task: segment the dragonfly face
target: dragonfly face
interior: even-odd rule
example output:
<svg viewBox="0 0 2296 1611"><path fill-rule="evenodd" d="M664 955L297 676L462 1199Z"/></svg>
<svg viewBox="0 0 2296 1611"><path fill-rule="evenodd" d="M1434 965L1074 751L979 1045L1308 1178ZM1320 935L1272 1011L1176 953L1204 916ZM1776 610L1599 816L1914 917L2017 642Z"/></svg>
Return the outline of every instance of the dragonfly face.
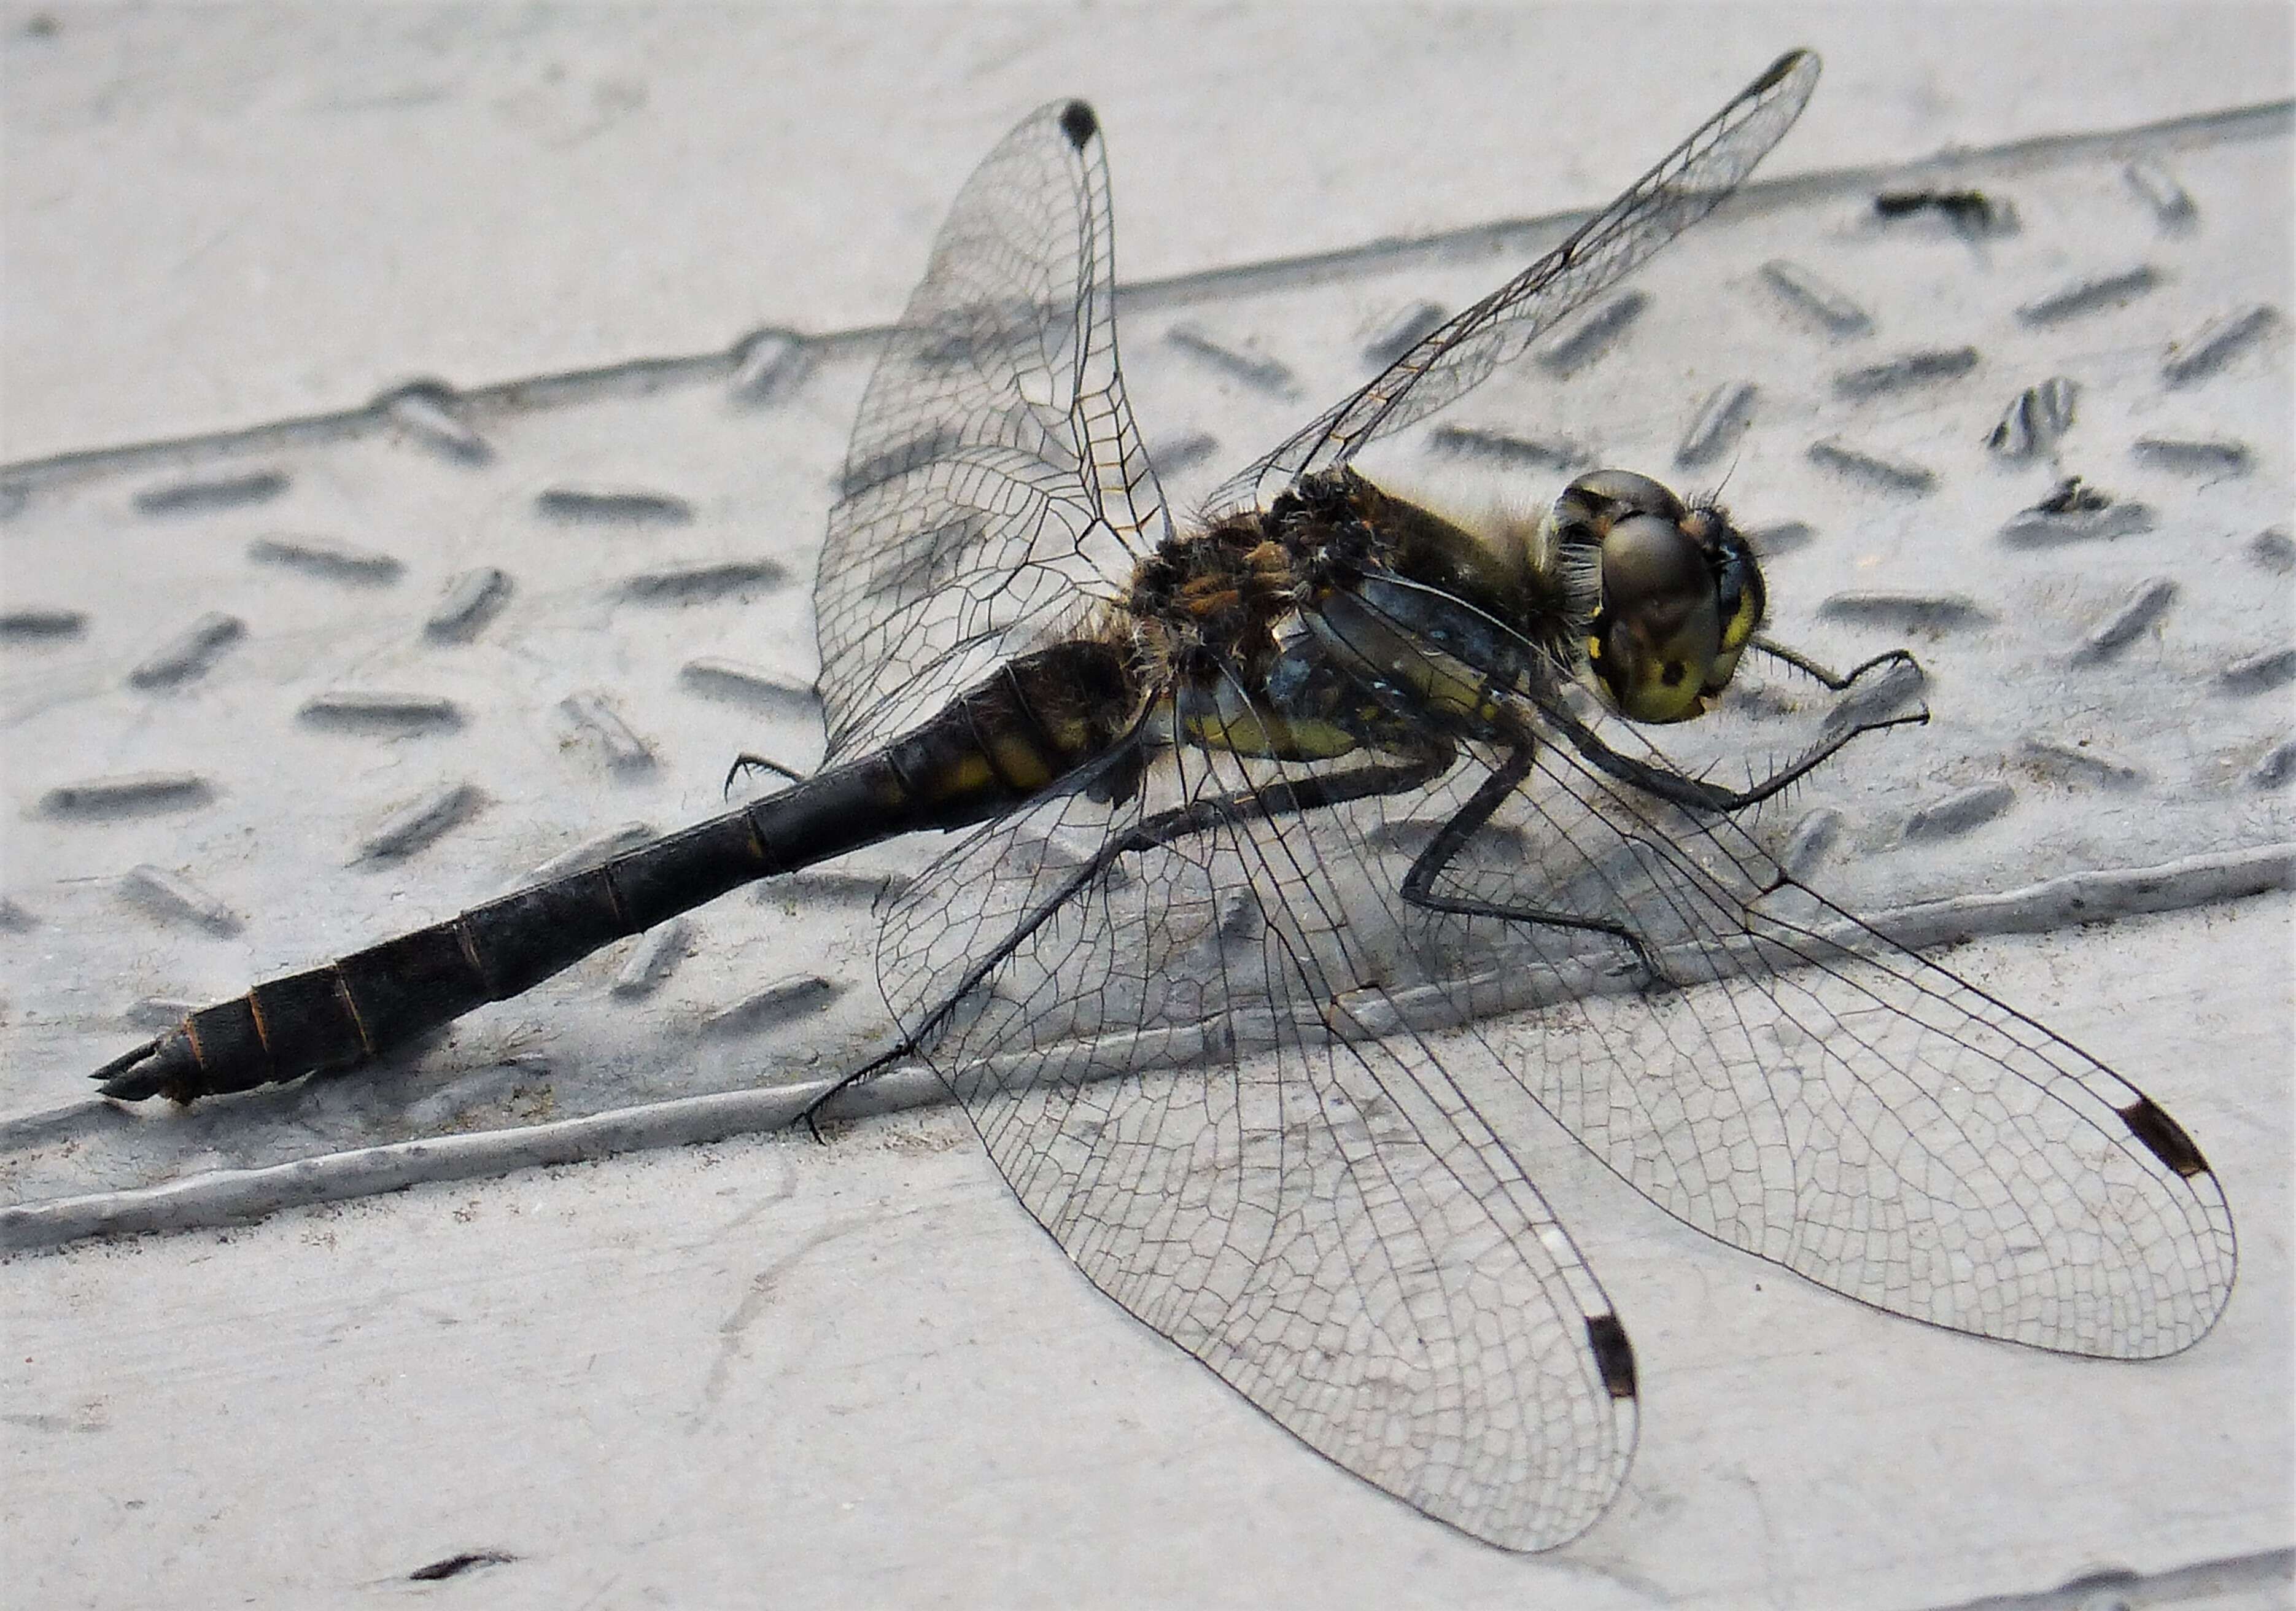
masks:
<svg viewBox="0 0 2296 1611"><path fill-rule="evenodd" d="M1601 599L1586 641L1588 666L1596 687L1622 716L1644 724L1668 724L1693 719L1708 711L1735 671L1741 654L1764 618L1767 593L1751 548L1718 506L1690 506L1656 481L1631 473L1607 471L1579 478L1558 500L1554 516L1562 545L1593 546L1599 553Z"/></svg>

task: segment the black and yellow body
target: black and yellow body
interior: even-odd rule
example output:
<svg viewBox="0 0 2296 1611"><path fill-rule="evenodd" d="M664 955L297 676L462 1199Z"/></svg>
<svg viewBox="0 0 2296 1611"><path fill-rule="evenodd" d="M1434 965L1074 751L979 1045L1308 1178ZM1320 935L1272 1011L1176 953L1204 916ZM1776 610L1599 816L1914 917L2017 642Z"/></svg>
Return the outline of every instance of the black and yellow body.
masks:
<svg viewBox="0 0 2296 1611"><path fill-rule="evenodd" d="M174 1029L98 1073L105 1095L131 1099L160 1095L183 1102L362 1062L487 1003L518 996L610 942L644 931L745 884L816 864L899 834L965 827L1010 811L1067 772L1104 752L1124 732L1135 700L1123 655L1097 640L1065 642L1009 664L953 702L926 725L884 749L817 774L781 793L652 842L584 871L519 890L439 923L310 970L260 984L243 996L191 1014Z"/></svg>
<svg viewBox="0 0 2296 1611"><path fill-rule="evenodd" d="M363 1061L487 1003L517 996L595 950L739 887L910 833L963 829L1013 811L1077 771L1130 745L1130 764L1097 774L1095 791L1120 794L1157 751L1182 745L1311 764L1364 752L1429 768L1447 764L1457 741L1494 737L1505 695L1542 693L1577 677L1636 720L1677 720L1706 708L1759 619L1760 590L1751 556L1717 510L1689 509L1644 478L1608 472L1576 481L1543 520L1472 531L1341 469L1307 476L1269 506L1169 540L1136 566L1125 601L1064 640L1012 661L890 745L586 870L514 892L444 921L201 1010L97 1073L106 1096L191 1100ZM1633 552L1615 579L1609 555L1621 543Z"/></svg>

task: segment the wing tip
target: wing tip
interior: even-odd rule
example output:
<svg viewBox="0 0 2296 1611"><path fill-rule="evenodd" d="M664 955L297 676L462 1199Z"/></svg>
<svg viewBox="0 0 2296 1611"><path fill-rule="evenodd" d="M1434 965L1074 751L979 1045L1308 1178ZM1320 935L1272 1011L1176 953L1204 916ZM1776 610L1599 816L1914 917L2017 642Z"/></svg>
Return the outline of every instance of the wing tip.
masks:
<svg viewBox="0 0 2296 1611"><path fill-rule="evenodd" d="M1796 47L1782 54L1756 81L1749 92L1759 95L1773 89L1791 77L1802 73L1814 79L1822 67L1822 59L1816 52L1807 47Z"/></svg>
<svg viewBox="0 0 2296 1611"><path fill-rule="evenodd" d="M1059 127L1072 145L1080 150L1097 135L1099 128L1096 114L1089 103L1080 99L1068 101L1062 107L1058 117Z"/></svg>
<svg viewBox="0 0 2296 1611"><path fill-rule="evenodd" d="M2200 1149L2186 1131L2150 1097L2140 1095L2135 1102L2116 1111L2131 1133L2157 1160L2181 1178L2189 1179L2211 1172Z"/></svg>
<svg viewBox="0 0 2296 1611"><path fill-rule="evenodd" d="M1585 1317L1589 1345L1606 1389L1612 1400L1630 1400L1637 1398L1636 1368L1631 1345L1623 1327L1613 1312Z"/></svg>

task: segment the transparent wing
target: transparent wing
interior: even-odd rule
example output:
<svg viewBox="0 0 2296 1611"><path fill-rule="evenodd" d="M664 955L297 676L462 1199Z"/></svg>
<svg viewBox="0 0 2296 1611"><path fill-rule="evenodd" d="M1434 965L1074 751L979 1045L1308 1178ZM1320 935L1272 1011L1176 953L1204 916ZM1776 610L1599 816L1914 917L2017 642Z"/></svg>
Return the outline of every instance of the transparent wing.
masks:
<svg viewBox="0 0 2296 1611"><path fill-rule="evenodd" d="M1521 1170L1462 1094L1459 1069L1490 1055L1472 1043L1439 1061L1414 1034L1363 1037L1333 1005L1364 971L1348 954L1347 863L1324 858L1311 821L1250 817L1255 779L1235 759L1182 756L1195 770L1152 772L1149 799L1111 809L1078 793L1054 796L972 837L904 897L886 923L879 961L890 1000L913 1032L956 995L930 1051L1016 1194L1093 1282L1326 1457L1432 1516L1505 1549L1548 1549L1590 1526L1622 1483L1636 1430L1631 1352L1604 1295ZM1110 844L1221 799L1243 803L1242 816L1207 815L1201 832L1101 865Z"/></svg>
<svg viewBox="0 0 2296 1611"><path fill-rule="evenodd" d="M831 760L850 756L907 730L1005 656L1045 639L1100 597L1116 597L1136 550L1152 548L1166 534L1162 499L1123 392L1112 315L1112 227L1103 147L1090 108L1069 101L1042 107L1002 140L968 180L935 241L929 267L879 361L861 407L816 577L816 608Z"/></svg>
<svg viewBox="0 0 2296 1611"><path fill-rule="evenodd" d="M1505 1017L1492 1032L1509 1074L1601 1159L1654 1203L1695 1228L1875 1307L1937 1325L2066 1352L2137 1360L2180 1352L2207 1332L2229 1296L2236 1262L2232 1223L2220 1187L2187 1135L2154 1102L2093 1057L1948 970L1892 942L1797 883L1734 820L1693 816L1601 774L1561 743L1545 749L1536 775L1438 883L1437 893L1623 922L1641 935L1677 987L1646 991L1617 941L1544 925L1509 924L1508 942L1579 977L1576 997ZM1612 965L1588 987L1589 957ZM1525 978L1520 961L1485 980Z"/></svg>
<svg viewBox="0 0 2296 1611"><path fill-rule="evenodd" d="M1217 512L1259 506L1302 474L1348 462L1364 448L1439 410L1478 385L1592 298L1616 283L1724 201L1795 121L1816 85L1820 63L1809 51L1793 51L1782 58L1620 196L1550 252L1495 292L1432 331L1373 381L1218 489L1210 505Z"/></svg>

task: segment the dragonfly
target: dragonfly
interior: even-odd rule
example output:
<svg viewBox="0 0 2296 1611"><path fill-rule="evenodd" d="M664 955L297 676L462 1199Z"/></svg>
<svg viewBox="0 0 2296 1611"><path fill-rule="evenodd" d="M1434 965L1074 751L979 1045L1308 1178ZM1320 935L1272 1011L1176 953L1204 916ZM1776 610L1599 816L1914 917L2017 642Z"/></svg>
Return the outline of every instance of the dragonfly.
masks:
<svg viewBox="0 0 2296 1611"><path fill-rule="evenodd" d="M697 826L192 1015L98 1072L106 1096L189 1101L358 1063L734 888L911 833L955 836L882 909L876 966L904 1056L931 1064L1021 1202L1095 1286L1329 1459L1434 1519L1505 1549L1551 1549L1594 1525L1623 1484L1639 1430L1637 1372L1625 1326L1494 1116L1526 1097L1656 1206L1717 1239L1893 1315L2038 1349L2136 1360L2198 1342L2229 1300L2236 1254L2226 1201L2194 1141L2155 1101L2034 1020L1826 902L1763 848L1748 814L1868 734L1926 719L1866 698L1910 665L1902 651L1838 676L1761 634L1767 596L1755 549L1724 510L1626 470L1581 474L1536 516L1463 521L1390 491L1355 468L1356 456L1464 395L1724 201L1800 114L1820 67L1800 50L1783 56L1608 207L1222 486L1198 520L1172 519L1127 399L1116 339L1111 196L1100 123L1079 100L1043 107L997 144L963 188L864 396L815 588L828 750L821 769ZM1754 666L1832 689L1839 718L1791 763L1736 790L1672 764L1654 740L1710 711Z"/></svg>

